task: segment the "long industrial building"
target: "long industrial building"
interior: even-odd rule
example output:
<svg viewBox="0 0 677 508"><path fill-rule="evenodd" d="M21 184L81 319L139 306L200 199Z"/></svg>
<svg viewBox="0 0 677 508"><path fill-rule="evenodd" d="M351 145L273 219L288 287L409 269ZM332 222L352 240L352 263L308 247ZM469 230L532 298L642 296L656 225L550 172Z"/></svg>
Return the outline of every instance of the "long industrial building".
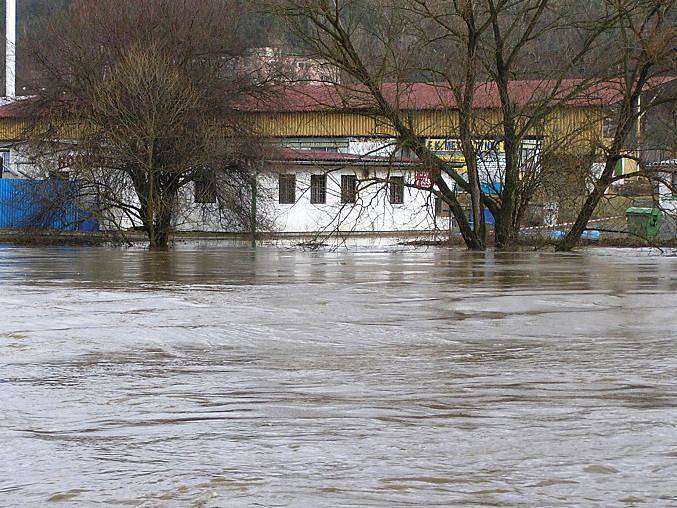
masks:
<svg viewBox="0 0 677 508"><path fill-rule="evenodd" d="M447 231L449 227L448 211L426 191L408 187L412 183L420 184L426 177L412 154L398 146L393 128L381 117L374 114L369 100L359 88L313 84L288 87L269 97L240 104L237 113L256 135L279 150L273 150L258 174L259 210L269 216L272 232L303 234L334 231L371 233ZM522 81L510 84L517 106L524 107L526 115L532 105L547 99L557 103L523 141L522 156L539 164L542 152L557 153L561 157L584 152L599 143L602 135L605 108L616 99L612 88L599 85L582 93L566 95L568 90L578 89L579 82ZM407 115L416 134L427 143L430 149L462 172L465 163L458 147L458 112L451 91L435 84L414 83L403 85L385 85L383 93ZM478 86L474 107L477 112L477 137L481 147L478 161L485 185L500 182L504 156L498 136L500 121L500 103L497 90L492 83ZM19 179L30 173L30 162L24 155L21 142L29 120L20 100L0 106L0 152L2 156L2 178ZM176 229L203 231L220 231L227 227L215 217L209 218L210 198L197 190L177 218ZM556 99L556 94L565 95L567 99ZM387 184L374 183L387 178Z"/></svg>

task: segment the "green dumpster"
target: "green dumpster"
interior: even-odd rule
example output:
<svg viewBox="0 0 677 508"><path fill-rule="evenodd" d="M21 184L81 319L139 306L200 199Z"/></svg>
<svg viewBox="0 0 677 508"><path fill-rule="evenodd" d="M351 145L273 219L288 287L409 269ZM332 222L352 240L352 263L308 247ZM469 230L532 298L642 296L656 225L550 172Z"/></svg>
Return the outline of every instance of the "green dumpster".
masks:
<svg viewBox="0 0 677 508"><path fill-rule="evenodd" d="M662 212L658 209L653 208L631 207L626 210L626 216L628 227L628 231L632 234L647 239L654 239L658 234L662 221Z"/></svg>

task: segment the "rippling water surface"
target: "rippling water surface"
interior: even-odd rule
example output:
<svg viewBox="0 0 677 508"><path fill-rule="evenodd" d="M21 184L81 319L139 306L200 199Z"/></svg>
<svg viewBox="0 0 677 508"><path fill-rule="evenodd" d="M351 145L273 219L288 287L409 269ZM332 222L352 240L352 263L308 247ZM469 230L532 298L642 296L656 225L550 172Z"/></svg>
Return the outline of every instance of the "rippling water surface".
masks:
<svg viewBox="0 0 677 508"><path fill-rule="evenodd" d="M0 506L70 505L193 506L348 506L551 505L666 506L677 504L677 259L616 250L573 255L478 253L439 251L316 253L267 249L182 250L167 254L99 249L1 249L0 257Z"/></svg>

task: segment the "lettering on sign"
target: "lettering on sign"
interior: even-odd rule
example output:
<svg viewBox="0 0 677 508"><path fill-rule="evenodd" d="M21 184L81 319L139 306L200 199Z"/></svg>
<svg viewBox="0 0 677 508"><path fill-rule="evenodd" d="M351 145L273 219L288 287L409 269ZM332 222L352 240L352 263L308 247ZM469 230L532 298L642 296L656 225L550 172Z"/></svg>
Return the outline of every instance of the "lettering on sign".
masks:
<svg viewBox="0 0 677 508"><path fill-rule="evenodd" d="M426 139L426 146L439 157L443 159L455 162L464 163L465 161L462 151L461 139ZM485 156L495 157L496 155L504 153L504 142L490 139L476 139L473 143L478 156Z"/></svg>
<svg viewBox="0 0 677 508"><path fill-rule="evenodd" d="M414 184L421 187L431 187L431 181L429 172L425 171L416 171L415 175Z"/></svg>

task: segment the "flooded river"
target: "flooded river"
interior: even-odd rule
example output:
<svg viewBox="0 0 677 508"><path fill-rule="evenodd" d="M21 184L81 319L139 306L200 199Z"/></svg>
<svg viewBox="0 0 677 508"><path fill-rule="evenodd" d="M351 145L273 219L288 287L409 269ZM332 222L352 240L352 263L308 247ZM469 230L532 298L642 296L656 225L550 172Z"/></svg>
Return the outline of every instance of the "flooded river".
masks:
<svg viewBox="0 0 677 508"><path fill-rule="evenodd" d="M675 506L677 502L677 258L630 252L601 251L573 254L480 254L446 250L326 252L314 253L271 249L185 249L167 254L101 249L0 249L0 506L94 505L163 506L407 506L494 505Z"/></svg>

